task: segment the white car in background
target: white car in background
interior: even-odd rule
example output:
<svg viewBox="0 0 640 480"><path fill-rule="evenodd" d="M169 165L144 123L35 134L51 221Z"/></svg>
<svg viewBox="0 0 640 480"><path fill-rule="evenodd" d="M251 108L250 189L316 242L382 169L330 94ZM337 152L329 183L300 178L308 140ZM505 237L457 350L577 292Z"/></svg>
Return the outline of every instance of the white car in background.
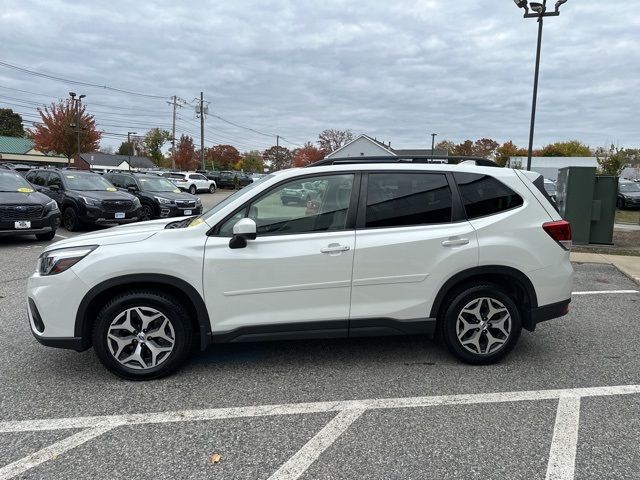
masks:
<svg viewBox="0 0 640 480"><path fill-rule="evenodd" d="M206 176L195 172L168 172L167 178L175 184L180 189L188 192L193 195L199 192L205 192L214 193L217 187L216 182L207 178Z"/></svg>

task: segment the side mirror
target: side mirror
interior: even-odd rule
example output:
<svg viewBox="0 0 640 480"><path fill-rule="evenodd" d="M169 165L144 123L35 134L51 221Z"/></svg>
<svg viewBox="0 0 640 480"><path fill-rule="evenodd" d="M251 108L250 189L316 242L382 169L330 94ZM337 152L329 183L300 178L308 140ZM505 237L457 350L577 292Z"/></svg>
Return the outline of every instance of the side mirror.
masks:
<svg viewBox="0 0 640 480"><path fill-rule="evenodd" d="M57 185L53 184L55 185L50 185L48 188L53 191L60 191L60 189L59 185Z"/></svg>
<svg viewBox="0 0 640 480"><path fill-rule="evenodd" d="M257 233L257 227L255 221L249 218L243 218L236 223L233 227L233 236L229 243L229 248L233 249L244 248L247 246L247 240L252 240L256 239Z"/></svg>
<svg viewBox="0 0 640 480"><path fill-rule="evenodd" d="M127 187L127 189L130 193L136 193L138 192L138 188L135 186L131 186Z"/></svg>

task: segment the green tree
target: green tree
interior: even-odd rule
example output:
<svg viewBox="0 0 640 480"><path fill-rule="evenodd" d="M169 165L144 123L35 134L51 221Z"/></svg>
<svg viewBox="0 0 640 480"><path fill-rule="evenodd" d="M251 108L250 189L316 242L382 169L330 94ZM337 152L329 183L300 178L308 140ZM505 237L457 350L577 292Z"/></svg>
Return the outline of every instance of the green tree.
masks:
<svg viewBox="0 0 640 480"><path fill-rule="evenodd" d="M24 137L25 133L22 123L22 117L11 109L0 108L0 136L20 137Z"/></svg>
<svg viewBox="0 0 640 480"><path fill-rule="evenodd" d="M118 148L116 152L116 154L121 155L132 155L133 157L134 153L133 142L130 143L126 141L123 141Z"/></svg>
<svg viewBox="0 0 640 480"><path fill-rule="evenodd" d="M169 131L158 128L153 128L147 132L143 140L143 143L146 154L152 161L158 165L162 163L164 157L161 149L165 143L171 138L171 134Z"/></svg>
<svg viewBox="0 0 640 480"><path fill-rule="evenodd" d="M600 168L600 172L605 175L619 176L622 171L629 162L629 154L623 149L611 145L609 149L601 148L597 149L596 154L598 164Z"/></svg>
<svg viewBox="0 0 640 480"><path fill-rule="evenodd" d="M260 152L256 150L252 150L243 154L243 169L248 172L257 173L262 173L264 170L264 162L262 156Z"/></svg>
<svg viewBox="0 0 640 480"><path fill-rule="evenodd" d="M539 152L539 156L554 157L587 157L592 156L592 150L586 145L577 140L570 140L572 141L558 142L547 145Z"/></svg>

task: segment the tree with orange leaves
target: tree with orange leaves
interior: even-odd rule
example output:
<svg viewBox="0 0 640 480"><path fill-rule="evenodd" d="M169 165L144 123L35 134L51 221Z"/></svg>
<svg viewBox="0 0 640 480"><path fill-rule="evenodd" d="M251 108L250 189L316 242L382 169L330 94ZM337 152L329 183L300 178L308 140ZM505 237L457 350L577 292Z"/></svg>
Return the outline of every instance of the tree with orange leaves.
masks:
<svg viewBox="0 0 640 480"><path fill-rule="evenodd" d="M293 167L303 167L311 164L323 159L326 153L323 150L316 147L310 142L306 142L302 148L295 149L292 153L293 153Z"/></svg>
<svg viewBox="0 0 640 480"><path fill-rule="evenodd" d="M35 125L35 129L32 133L36 149L44 153L52 153L65 155L69 160L77 151L77 128L78 112L76 104L68 100L62 100L57 103L53 103L48 107L38 110L42 122ZM103 133L97 130L94 116L86 113L86 106L81 106L79 114L80 134L80 152L87 152L96 151L99 147L99 143Z"/></svg>
<svg viewBox="0 0 640 480"><path fill-rule="evenodd" d="M176 148L175 159L176 166L182 170L186 170L188 171L197 169L198 163L198 157L195 150L193 139L191 136L182 135Z"/></svg>

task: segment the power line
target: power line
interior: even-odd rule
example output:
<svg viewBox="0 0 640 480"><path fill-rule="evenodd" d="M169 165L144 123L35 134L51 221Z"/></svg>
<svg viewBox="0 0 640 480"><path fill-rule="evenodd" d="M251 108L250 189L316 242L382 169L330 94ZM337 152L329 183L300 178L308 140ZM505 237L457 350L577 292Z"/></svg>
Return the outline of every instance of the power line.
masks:
<svg viewBox="0 0 640 480"><path fill-rule="evenodd" d="M39 72L15 65L0 60L0 66L15 70L30 75L54 80L77 85L93 87L125 94L142 97L162 99L165 100L170 97L164 96L140 93L108 86L68 79L45 73Z"/></svg>

